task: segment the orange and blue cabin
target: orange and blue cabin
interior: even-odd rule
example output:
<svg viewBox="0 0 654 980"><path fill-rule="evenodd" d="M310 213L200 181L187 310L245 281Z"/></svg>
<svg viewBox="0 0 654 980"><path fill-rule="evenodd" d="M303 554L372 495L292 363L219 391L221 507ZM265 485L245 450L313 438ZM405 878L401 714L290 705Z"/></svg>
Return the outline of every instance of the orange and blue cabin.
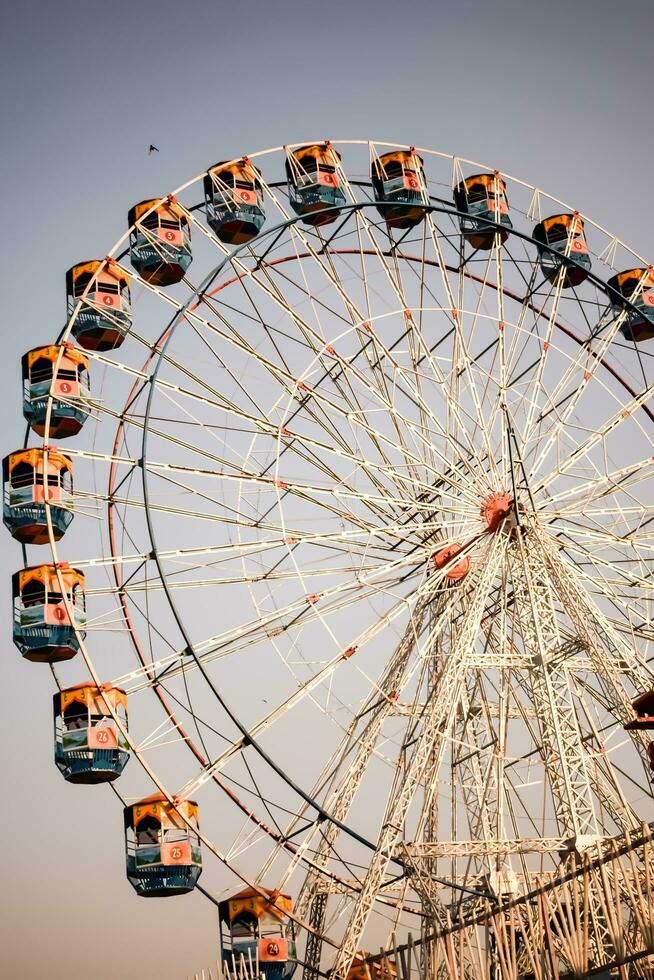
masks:
<svg viewBox="0 0 654 980"><path fill-rule="evenodd" d="M297 965L293 920L288 917L293 908L291 897L276 890L262 889L245 888L219 904L219 914L222 958L230 973L239 969L242 955L246 962L258 962L267 980L286 980L292 976Z"/></svg>
<svg viewBox="0 0 654 980"><path fill-rule="evenodd" d="M619 329L621 333L626 339L636 343L654 338L654 269L650 268L636 268L619 273L608 280L608 285L614 291L611 295L611 304L616 317L627 311ZM633 309L626 306L622 299L627 300Z"/></svg>
<svg viewBox="0 0 654 980"><path fill-rule="evenodd" d="M184 209L172 198L144 200L133 206L128 213L128 223L130 227L130 260L133 267L146 282L161 287L172 285L181 281L192 261L191 236L189 221Z"/></svg>
<svg viewBox="0 0 654 980"><path fill-rule="evenodd" d="M71 659L79 651L79 638L85 636L86 617L84 573L65 563L47 564L29 567L14 573L12 580L13 606L13 640L25 659L35 662L54 663Z"/></svg>
<svg viewBox="0 0 654 980"><path fill-rule="evenodd" d="M413 149L392 151L373 159L371 167L371 178L378 210L388 227L402 230L414 227L424 219L427 200L426 183L423 160Z"/></svg>
<svg viewBox="0 0 654 980"><path fill-rule="evenodd" d="M624 725L625 730L654 730L654 689L640 695L632 702L632 706L635 716L632 721Z"/></svg>
<svg viewBox="0 0 654 980"><path fill-rule="evenodd" d="M49 540L46 500L49 505L54 540L60 540L73 519L73 463L67 455L54 449L31 448L11 452L3 461L3 522L16 540L26 544L46 544Z"/></svg>
<svg viewBox="0 0 654 980"><path fill-rule="evenodd" d="M187 893L194 889L202 870L202 860L199 837L198 806L193 800L182 800L173 804L162 794L156 794L124 808L124 819L126 846L127 877L139 896L147 897L163 897Z"/></svg>
<svg viewBox="0 0 654 980"><path fill-rule="evenodd" d="M75 338L84 349L95 351L106 351L115 349L121 345L131 325L130 278L115 261L109 260L91 260L74 265L66 274L67 312L70 318L79 303L80 307L71 328Z"/></svg>
<svg viewBox="0 0 654 980"><path fill-rule="evenodd" d="M582 218L577 214L564 213L551 216L538 223L534 229L533 236L537 243L540 264L543 273L551 284L567 288L581 284L587 277L592 266Z"/></svg>
<svg viewBox="0 0 654 980"><path fill-rule="evenodd" d="M505 180L496 172L475 174L462 180L454 190L454 198L456 209L460 212L459 223L462 236L474 249L485 250L492 248L498 235L503 244L512 225L509 215L509 208Z"/></svg>
<svg viewBox="0 0 654 980"><path fill-rule="evenodd" d="M328 142L308 145L287 153L286 164L286 174L290 204L296 214L301 217L304 223L314 227L327 225L335 221L341 212L337 209L345 204L346 199L341 186L340 166L341 154Z"/></svg>
<svg viewBox="0 0 654 980"><path fill-rule="evenodd" d="M55 764L68 782L82 784L93 784L113 781L123 772L129 758L129 747L112 713L110 707L118 718L123 729L127 731L127 696L123 690L107 685L99 687L89 683L83 683L57 692L53 699Z"/></svg>
<svg viewBox="0 0 654 980"><path fill-rule="evenodd" d="M258 235L265 221L265 213L263 205L263 189L260 172L246 157L240 160L219 162L208 170L204 177L204 191L207 222L221 242L231 245L240 245L249 242Z"/></svg>
<svg viewBox="0 0 654 980"><path fill-rule="evenodd" d="M49 345L30 350L22 357L23 403L23 414L33 431L41 436L45 436L48 405L49 398L51 403L48 434L49 438L66 438L78 434L90 413L87 406L90 393L88 356L71 344L65 343L60 345Z"/></svg>

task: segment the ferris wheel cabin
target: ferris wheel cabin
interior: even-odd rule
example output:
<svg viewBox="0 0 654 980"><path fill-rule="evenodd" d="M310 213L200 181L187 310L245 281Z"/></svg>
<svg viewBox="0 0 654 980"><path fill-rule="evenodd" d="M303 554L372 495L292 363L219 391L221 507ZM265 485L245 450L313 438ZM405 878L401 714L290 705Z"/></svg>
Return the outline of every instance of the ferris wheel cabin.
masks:
<svg viewBox="0 0 654 980"><path fill-rule="evenodd" d="M608 284L618 295L611 295L611 302L614 313L620 316L626 309L626 315L619 329L624 338L636 343L654 338L654 270L650 268L636 268L619 273L608 280ZM621 301L620 296L628 301L634 309L630 309Z"/></svg>
<svg viewBox="0 0 654 980"><path fill-rule="evenodd" d="M139 896L148 897L164 897L188 893L194 889L202 870L200 843L198 835L198 804L189 800L182 800L172 805L163 794L155 794L124 809L127 877Z"/></svg>
<svg viewBox="0 0 654 980"><path fill-rule="evenodd" d="M493 247L498 233L501 243L505 242L512 225L509 215L509 209L505 181L496 172L472 175L459 183L454 192L455 206L462 214L459 220L460 229L464 239L477 250L487 250Z"/></svg>
<svg viewBox="0 0 654 980"><path fill-rule="evenodd" d="M13 606L13 640L25 659L36 662L55 663L73 658L80 648L76 630L82 632L86 624L85 595L85 579L83 573L64 562L58 565L46 564L26 568L14 573L12 580ZM69 602L70 614L64 600Z"/></svg>
<svg viewBox="0 0 654 980"><path fill-rule="evenodd" d="M263 206L263 189L260 172L246 157L240 160L219 162L208 170L203 181L207 222L221 242L226 244L235 245L245 244L257 236L265 222L265 212Z"/></svg>
<svg viewBox="0 0 654 980"><path fill-rule="evenodd" d="M128 223L130 227L130 261L133 267L145 281L157 286L164 287L180 282L191 264L192 258L190 225L185 212L173 198L144 200L133 206L128 213Z"/></svg>
<svg viewBox="0 0 654 980"><path fill-rule="evenodd" d="M67 781L72 783L91 784L113 781L121 774L129 759L129 748L111 712L109 705L120 719L123 729L127 729L127 696L123 690L106 685L101 688L91 684L80 684L57 692L53 697L55 763Z"/></svg>
<svg viewBox="0 0 654 980"><path fill-rule="evenodd" d="M71 327L73 335L83 348L94 351L106 351L115 349L121 345L131 325L131 309L129 277L118 264L110 260L93 260L76 264L66 273L67 313L70 318L80 302L80 308Z"/></svg>
<svg viewBox="0 0 654 980"><path fill-rule="evenodd" d="M246 888L219 904L222 960L230 972L237 973L242 962L252 962L259 967L258 973L265 973L266 980L286 980L292 976L297 966L293 922L287 917L292 910L292 899L276 890Z"/></svg>
<svg viewBox="0 0 654 980"><path fill-rule="evenodd" d="M300 216L305 224L316 227L333 223L340 214L338 208L345 204L345 196L341 188L341 178L339 172L341 154L328 142L301 147L287 154L286 169L290 204L296 214Z"/></svg>
<svg viewBox="0 0 654 980"><path fill-rule="evenodd" d="M552 216L538 223L534 228L533 237L538 243L538 250L541 269L550 283L567 288L581 284L587 277L591 267L591 261L585 236L583 219L577 214L568 214L564 213Z"/></svg>
<svg viewBox="0 0 654 980"><path fill-rule="evenodd" d="M65 343L61 345L52 345L36 348L27 352L22 359L23 399L23 414L33 431L44 437L49 397L52 398L49 423L49 437L57 439L72 437L80 431L88 416L84 401L90 394L88 357L73 345Z"/></svg>
<svg viewBox="0 0 654 980"><path fill-rule="evenodd" d="M389 228L409 229L420 223L424 218L427 199L424 161L413 149L388 152L373 160L371 168L371 178L377 204L377 209Z"/></svg>
<svg viewBox="0 0 654 980"><path fill-rule="evenodd" d="M68 455L49 448L46 453L43 449L33 448L13 452L3 459L3 522L17 541L30 544L45 544L49 540L46 499L50 505L50 515L54 539L61 539L72 520L73 464Z"/></svg>

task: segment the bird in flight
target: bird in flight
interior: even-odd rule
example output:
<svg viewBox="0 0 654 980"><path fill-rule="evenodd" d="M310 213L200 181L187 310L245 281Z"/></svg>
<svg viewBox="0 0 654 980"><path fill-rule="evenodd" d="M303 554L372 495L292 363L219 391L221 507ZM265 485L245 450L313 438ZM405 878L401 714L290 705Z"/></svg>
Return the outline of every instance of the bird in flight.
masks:
<svg viewBox="0 0 654 980"><path fill-rule="evenodd" d="M152 144L150 144L148 151L148 155L150 155L154 152L159 152L159 151L158 147L157 147Z"/></svg>

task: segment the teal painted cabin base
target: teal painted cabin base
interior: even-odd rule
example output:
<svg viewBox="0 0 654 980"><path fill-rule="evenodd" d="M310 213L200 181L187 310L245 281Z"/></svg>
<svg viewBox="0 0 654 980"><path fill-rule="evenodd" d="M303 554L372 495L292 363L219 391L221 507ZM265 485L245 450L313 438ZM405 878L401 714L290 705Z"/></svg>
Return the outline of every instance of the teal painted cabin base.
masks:
<svg viewBox="0 0 654 980"><path fill-rule="evenodd" d="M490 226L487 222L496 222L496 212L490 208L486 202L469 203L467 215L460 217L460 229L464 238L477 249L490 249L494 243L496 235L499 231L500 240L504 242L513 226L508 214L504 213L500 215L499 227Z"/></svg>
<svg viewBox="0 0 654 980"><path fill-rule="evenodd" d="M13 641L25 659L36 662L45 662L52 663L69 659L75 656L79 649L79 641L72 625L52 625L43 623L39 625L23 626L15 621L13 629Z"/></svg>
<svg viewBox="0 0 654 980"><path fill-rule="evenodd" d="M654 336L654 319L647 317L633 316L630 321L623 323L619 330L623 338L631 342L639 342L646 339L652 339Z"/></svg>
<svg viewBox="0 0 654 980"><path fill-rule="evenodd" d="M189 893L194 889L200 876L202 869L200 864L172 866L158 864L147 866L137 862L133 855L127 855L127 877L139 896L146 897L164 897Z"/></svg>
<svg viewBox="0 0 654 980"><path fill-rule="evenodd" d="M589 253L572 253L571 258L575 261L571 261L562 254L555 254L565 252L568 243L565 242L550 244L550 248L554 251L539 250L539 255L541 270L548 280L552 281L556 280L560 270L563 270L563 286L569 286L578 285L586 279L591 268L591 259Z"/></svg>
<svg viewBox="0 0 654 980"><path fill-rule="evenodd" d="M45 504L34 503L12 506L5 500L3 507L3 522L15 539L35 544L47 543L49 539ZM51 505L50 510L54 537L57 541L63 536L73 519L73 512L66 508Z"/></svg>
<svg viewBox="0 0 654 980"><path fill-rule="evenodd" d="M654 337L654 307L646 305L641 296L632 301L636 310L629 310L619 329L622 336L628 341L637 342ZM616 317L623 313L624 307L614 302L613 311Z"/></svg>
<svg viewBox="0 0 654 980"><path fill-rule="evenodd" d="M376 190L376 202L377 210L388 226L400 230L406 230L414 227L422 221L425 215L425 209L423 197L420 190L414 190L406 187L404 176L377 182L378 186Z"/></svg>
<svg viewBox="0 0 654 980"><path fill-rule="evenodd" d="M225 204L207 203L207 222L219 239L225 243L236 245L247 243L258 235L265 221L264 211L256 205L233 205L228 208Z"/></svg>
<svg viewBox="0 0 654 980"><path fill-rule="evenodd" d="M79 312L71 328L73 335L82 347L89 350L105 351L119 347L131 327L131 317L123 311L117 311L108 316L101 311L89 306L84 306Z"/></svg>
<svg viewBox="0 0 654 980"><path fill-rule="evenodd" d="M130 251L130 260L133 267L147 282L162 286L172 285L179 282L183 278L191 263L193 257L189 245L182 245L178 246L162 243L156 248L147 239L141 244L137 238L137 243L132 245Z"/></svg>
<svg viewBox="0 0 654 980"><path fill-rule="evenodd" d="M49 436L56 439L71 437L79 433L89 415L87 411L53 398L51 411ZM47 396L42 398L25 398L23 402L23 416L33 430L40 435L44 435L48 402Z"/></svg>
<svg viewBox="0 0 654 980"><path fill-rule="evenodd" d="M345 203L345 197L340 188L315 184L304 188L291 186L289 190L290 203L295 213L303 219L304 223L314 226L326 225L336 220L340 212L336 210L325 210L342 207Z"/></svg>
<svg viewBox="0 0 654 980"><path fill-rule="evenodd" d="M67 782L83 784L93 784L112 781L120 776L124 769L129 758L129 752L119 749L93 749L65 750L58 741L55 745L55 763Z"/></svg>

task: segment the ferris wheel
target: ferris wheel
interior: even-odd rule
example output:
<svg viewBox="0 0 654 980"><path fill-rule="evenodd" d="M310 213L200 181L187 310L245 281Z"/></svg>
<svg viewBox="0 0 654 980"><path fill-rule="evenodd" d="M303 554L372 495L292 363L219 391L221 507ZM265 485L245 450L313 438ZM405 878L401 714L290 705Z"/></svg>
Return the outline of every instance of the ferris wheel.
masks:
<svg viewBox="0 0 654 980"><path fill-rule="evenodd" d="M607 230L540 190L475 163L433 151L365 141L318 141L268 150L217 164L170 194L130 208L127 233L103 259L82 261L66 273L67 324L22 358L27 443L4 460L4 522L24 548L24 566L14 575L14 641L26 659L53 665L56 763L67 780L111 784L123 802L128 879L140 895L167 896L199 889L218 906L226 974L288 978L300 963L307 979L356 977L369 951L388 947L409 931L423 935L477 904L526 897L592 850L634 833L653 818L654 670L650 661L654 527L653 381L654 271ZM589 955L599 957L604 934L598 924ZM458 976L478 976L463 959Z"/></svg>

